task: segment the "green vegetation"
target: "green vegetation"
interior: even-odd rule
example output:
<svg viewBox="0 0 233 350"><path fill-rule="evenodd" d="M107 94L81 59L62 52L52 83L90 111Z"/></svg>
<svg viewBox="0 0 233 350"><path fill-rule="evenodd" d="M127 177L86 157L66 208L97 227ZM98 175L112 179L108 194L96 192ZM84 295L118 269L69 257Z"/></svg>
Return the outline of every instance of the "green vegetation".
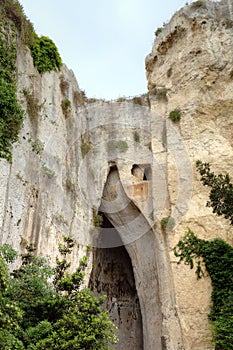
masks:
<svg viewBox="0 0 233 350"><path fill-rule="evenodd" d="M122 153L127 151L128 149L128 145L126 141L122 140L116 141L118 140L114 140L109 142L109 150L112 151L116 150L117 148L121 153L122 151Z"/></svg>
<svg viewBox="0 0 233 350"><path fill-rule="evenodd" d="M233 185L230 180L229 174L224 175L222 174L216 175L212 172L211 172L209 163L204 163L200 161L197 161L196 165L199 172L201 176L200 180L202 181L203 185L211 188L209 196L209 200L206 205L213 208L213 212L217 214L218 216L222 216L226 219L230 220L231 225L233 225Z"/></svg>
<svg viewBox="0 0 233 350"><path fill-rule="evenodd" d="M178 109L176 109L172 111L169 113L169 120L170 118L172 122L176 123L180 121L181 117L181 111Z"/></svg>
<svg viewBox="0 0 233 350"><path fill-rule="evenodd" d="M136 130L134 133L134 141L138 143L140 142L140 136L138 132Z"/></svg>
<svg viewBox="0 0 233 350"><path fill-rule="evenodd" d="M0 5L0 11L1 15L0 18L3 20L8 19L12 25L13 23L19 35L22 43L30 48L34 63L38 70L41 75L47 71L55 70L56 71L61 69L62 63L61 58L57 49L55 45L52 40L45 36L39 37L37 35L32 24L25 15L22 5L16 0L4 0Z"/></svg>
<svg viewBox="0 0 233 350"><path fill-rule="evenodd" d="M232 269L233 263L233 248L221 239L218 238L208 241L200 239L189 229L183 239L179 241L177 245L174 249L175 256L179 258L178 264L180 264L182 261L192 269L196 263L196 270L197 278L201 278L204 274L204 265L211 279L213 288L212 295L212 307L209 315L212 325L213 335L213 339L215 343L215 350L233 350L233 335L232 331L233 327L233 273ZM228 174L224 175L221 174L217 175L211 172L209 163L204 163L198 160L196 164L201 177L202 184L211 188L207 206L212 207L214 213L225 218L230 220L231 225L233 225L233 187Z"/></svg>
<svg viewBox="0 0 233 350"><path fill-rule="evenodd" d="M82 286L87 264L87 257L81 259L78 268L72 273L68 272L70 265L67 258L72 251L75 243L70 237L64 237L64 242L58 246L62 259L56 258L56 268L52 268L44 258L34 255L34 245L27 246L27 251L22 256L22 265L10 274L9 267L16 257L16 252L8 245L3 245L0 249L0 346L1 350L46 350L67 349L71 350L94 349L106 350L111 349L109 344L118 341L113 333L117 330L110 320L107 313L101 309L103 298L97 299L89 289Z"/></svg>
<svg viewBox="0 0 233 350"><path fill-rule="evenodd" d="M12 144L18 140L18 135L23 123L24 114L23 110L17 100L16 69L16 37L20 38L22 44L27 45L31 50L35 66L41 74L47 71L60 69L62 64L58 51L52 40L46 37L39 38L35 33L32 23L27 18L24 13L23 8L17 0L5 0L0 3L0 112L0 158L4 158L11 162L12 160ZM37 116L41 108L36 98L25 90L24 93L26 99L29 116L33 119Z"/></svg>
<svg viewBox="0 0 233 350"><path fill-rule="evenodd" d="M71 104L70 100L66 98L66 99L62 101L61 106L63 113L66 118L68 118L71 112Z"/></svg>
<svg viewBox="0 0 233 350"><path fill-rule="evenodd" d="M40 154L44 151L44 146L45 146L43 142L38 139L34 140L36 141L31 141L32 151L39 155Z"/></svg>
<svg viewBox="0 0 233 350"><path fill-rule="evenodd" d="M61 58L58 51L56 46L50 38L43 36L40 37L36 36L36 38L32 46L31 47L31 53L33 58L34 64L37 68L40 74L54 70L54 71L58 71L61 69L62 63Z"/></svg>
<svg viewBox="0 0 233 350"><path fill-rule="evenodd" d="M51 179L55 176L55 172L51 169L44 163L42 165L42 169L45 174L46 174L49 179Z"/></svg>
<svg viewBox="0 0 233 350"><path fill-rule="evenodd" d="M233 259L233 248L221 239L217 238L211 241L207 241L200 239L189 229L184 237L174 249L175 256L179 258L178 265L183 261L183 262L193 268L196 260L197 265L196 270L197 278L201 278L203 276L204 272L202 265L202 260L211 279L213 288L212 295L212 308L209 317L213 324L214 338L216 345L216 350L228 350L233 349L233 335L232 331L233 327L233 277L232 273Z"/></svg>
<svg viewBox="0 0 233 350"><path fill-rule="evenodd" d="M0 20L9 22L14 25L19 35L20 39L23 44L29 46L30 48L33 44L35 37L35 32L32 24L29 19L25 16L23 8L21 4L16 0L2 0L0 4Z"/></svg>
<svg viewBox="0 0 233 350"><path fill-rule="evenodd" d="M12 27L8 38L7 35L6 28L3 26L0 27L0 112L0 157L6 159L11 162L12 158L12 143L17 141L19 132L23 122L24 113L17 100L16 75L16 46L14 36L14 28Z"/></svg>
<svg viewBox="0 0 233 350"><path fill-rule="evenodd" d="M143 101L142 96L135 96L134 98L133 96L132 102L135 104L142 105L143 103Z"/></svg>
<svg viewBox="0 0 233 350"><path fill-rule="evenodd" d="M81 149L82 158L84 158L86 155L91 149L91 144L88 140L87 142L83 142L80 147Z"/></svg>
<svg viewBox="0 0 233 350"><path fill-rule="evenodd" d="M101 226L103 222L103 218L100 214L99 216L97 209L93 208L92 211L93 215L92 222L94 227L101 227Z"/></svg>
<svg viewBox="0 0 233 350"><path fill-rule="evenodd" d="M161 225L162 230L165 231L169 232L172 231L175 225L175 221L173 217L169 216L167 217L162 218L160 223Z"/></svg>
<svg viewBox="0 0 233 350"><path fill-rule="evenodd" d="M164 28L160 27L156 29L158 30L155 31L155 36L158 37L159 35L163 30L163 29Z"/></svg>

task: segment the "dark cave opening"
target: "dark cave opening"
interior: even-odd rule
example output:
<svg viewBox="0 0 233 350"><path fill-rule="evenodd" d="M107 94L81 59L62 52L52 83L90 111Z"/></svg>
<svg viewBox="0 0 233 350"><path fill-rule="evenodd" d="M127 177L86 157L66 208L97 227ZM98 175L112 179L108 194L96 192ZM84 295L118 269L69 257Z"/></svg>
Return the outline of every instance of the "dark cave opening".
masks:
<svg viewBox="0 0 233 350"><path fill-rule="evenodd" d="M139 350L143 350L143 335L141 311L134 278L133 269L130 257L117 231L108 219L103 213L99 213L103 218L103 222L99 230L99 235L98 240L100 244L94 249L93 258L93 266L90 279L90 287L96 295L100 296L104 294L107 296L104 306L109 313L111 319L118 328L118 333L119 343L114 346L115 349ZM97 248L105 246L109 248Z"/></svg>

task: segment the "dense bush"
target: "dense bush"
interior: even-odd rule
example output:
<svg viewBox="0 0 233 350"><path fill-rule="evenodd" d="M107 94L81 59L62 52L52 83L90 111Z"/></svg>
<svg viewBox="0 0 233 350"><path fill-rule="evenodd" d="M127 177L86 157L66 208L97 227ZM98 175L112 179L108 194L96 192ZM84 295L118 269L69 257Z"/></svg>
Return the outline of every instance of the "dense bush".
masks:
<svg viewBox="0 0 233 350"><path fill-rule="evenodd" d="M224 175L222 174L215 175L214 172L211 172L209 163L204 163L198 160L196 164L199 172L201 176L201 180L204 186L210 187L209 201L207 202L207 206L213 208L213 212L219 216L223 216L225 218L230 220L231 225L233 225L233 185L230 178L229 174Z"/></svg>
<svg viewBox="0 0 233 350"><path fill-rule="evenodd" d="M61 58L58 51L56 46L53 41L49 38L45 36L40 36L42 37L36 37L34 44L31 47L31 52L33 59L34 64L37 68L40 74L42 74L48 71L52 71L53 70L58 71L61 69L62 63Z"/></svg>
<svg viewBox="0 0 233 350"><path fill-rule="evenodd" d="M169 114L169 119L173 120L171 121L175 123L179 121L180 121L181 117L181 111L178 109L174 109L176 110L172 110Z"/></svg>
<svg viewBox="0 0 233 350"><path fill-rule="evenodd" d="M0 349L5 350L54 350L59 349L79 350L83 349L90 350L97 349L104 350L111 349L109 344L116 342L115 332L116 328L109 319L107 312L103 311L101 307L103 299L97 299L88 288L82 287L87 261L86 256L81 260L79 265L73 274L68 272L70 264L65 257L70 254L75 243L71 238L65 237L64 243L59 245L59 250L63 259L57 258L55 268L51 267L45 259L34 255L33 245L27 246L27 252L22 257L22 265L10 275L8 263L14 260L16 254L9 245L2 246L0 252Z"/></svg>
<svg viewBox="0 0 233 350"><path fill-rule="evenodd" d="M15 63L16 59L16 49L14 40L11 36L10 42L6 40L4 33L4 29L2 26L0 29L0 157L5 158L10 161L12 157L12 145L18 138L18 134L20 129L22 125L24 114L22 109L17 100L16 77L16 67Z"/></svg>

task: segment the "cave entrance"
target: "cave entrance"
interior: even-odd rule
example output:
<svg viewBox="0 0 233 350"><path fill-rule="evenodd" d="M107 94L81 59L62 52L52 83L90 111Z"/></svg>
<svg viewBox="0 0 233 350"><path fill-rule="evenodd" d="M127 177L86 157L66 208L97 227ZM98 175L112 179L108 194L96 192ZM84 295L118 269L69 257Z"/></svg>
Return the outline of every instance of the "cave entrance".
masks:
<svg viewBox="0 0 233 350"><path fill-rule="evenodd" d="M113 243L111 248L95 248L93 255L93 266L90 281L90 287L97 296L107 295L104 306L109 313L111 319L118 328L118 333L119 343L114 346L115 349L128 350L143 350L143 334L141 310L136 288L131 259L117 231L108 219L103 213L99 212L103 219L102 225L99 229L99 242L98 247L110 246L104 242L110 239Z"/></svg>

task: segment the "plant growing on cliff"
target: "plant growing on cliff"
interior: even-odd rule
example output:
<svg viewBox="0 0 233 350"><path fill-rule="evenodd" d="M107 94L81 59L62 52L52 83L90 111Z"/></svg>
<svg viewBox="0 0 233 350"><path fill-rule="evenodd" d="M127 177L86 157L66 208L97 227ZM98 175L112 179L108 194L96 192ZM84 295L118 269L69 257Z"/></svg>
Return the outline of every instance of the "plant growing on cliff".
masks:
<svg viewBox="0 0 233 350"><path fill-rule="evenodd" d="M71 112L71 101L67 98L63 100L61 104L61 106L63 113L66 119L67 118L68 118Z"/></svg>
<svg viewBox="0 0 233 350"><path fill-rule="evenodd" d="M233 349L233 335L232 331L233 327L233 276L232 272L233 260L233 249L229 244L218 238L208 241L199 238L190 230L188 230L185 236L178 243L174 250L175 256L179 258L178 265L182 262L190 266L191 269L197 264L196 270L197 278L201 278L204 274L203 264L204 265L211 279L213 288L212 295L212 308L209 317L213 325L214 340L216 344L216 350L228 350Z"/></svg>
<svg viewBox="0 0 233 350"><path fill-rule="evenodd" d="M164 28L160 27L156 29L158 30L155 31L155 36L158 37L159 35L163 30L163 29Z"/></svg>
<svg viewBox="0 0 233 350"><path fill-rule="evenodd" d="M98 210L94 208L92 210L92 217L93 215L92 222L94 227L101 227L101 226L103 222L103 218L99 213L98 215Z"/></svg>
<svg viewBox="0 0 233 350"><path fill-rule="evenodd" d="M2 19L3 20L7 19L11 21L15 26L17 30L20 37L22 43L30 47L33 43L35 38L35 33L33 25L30 21L26 16L24 12L23 7L17 0L2 0L0 3L0 20Z"/></svg>
<svg viewBox="0 0 233 350"><path fill-rule="evenodd" d="M87 142L83 142L80 147L81 149L82 158L84 158L89 151L90 151L92 147L90 141L85 141Z"/></svg>
<svg viewBox="0 0 233 350"><path fill-rule="evenodd" d="M173 217L170 216L162 218L160 223L161 225L161 229L164 231L172 231L175 225L175 221Z"/></svg>
<svg viewBox="0 0 233 350"><path fill-rule="evenodd" d="M181 117L181 111L179 109L176 109L172 110L169 114L169 118L172 122L176 123L180 121Z"/></svg>
<svg viewBox="0 0 233 350"><path fill-rule="evenodd" d="M204 275L203 264L211 278L213 288L212 295L212 308L209 317L212 322L213 338L216 345L215 350L233 350L233 335L232 331L233 327L233 273L232 269L233 263L233 249L229 244L218 238L208 241L199 238L189 229L183 239L179 241L177 245L174 249L175 256L179 258L178 264L183 262L193 268L195 263L197 264L196 271L197 277L200 278ZM202 184L211 188L207 205L213 208L213 212L230 220L231 225L233 225L233 187L228 174L224 175L221 174L217 175L211 172L209 163L204 163L198 160L196 164L201 177Z"/></svg>
<svg viewBox="0 0 233 350"><path fill-rule="evenodd" d="M16 77L16 48L13 36L13 27L12 29L12 33L9 33L9 29L7 29L1 26L0 29L0 112L0 157L11 161L12 157L12 143L16 142L18 138L18 134L23 122L24 113L22 109L17 100ZM9 34L8 40L6 37L7 33Z"/></svg>
<svg viewBox="0 0 233 350"><path fill-rule="evenodd" d="M40 74L42 74L48 71L58 71L60 70L62 65L62 61L60 55L56 46L53 41L49 38L45 36L41 36L41 37L36 36L36 38L32 46L31 47L31 52L33 59L34 64L37 68Z"/></svg>
<svg viewBox="0 0 233 350"><path fill-rule="evenodd" d="M204 186L207 186L211 188L209 196L209 200L206 205L213 208L213 212L219 216L223 216L225 218L230 220L231 225L233 225L233 185L230 178L229 174L224 175L222 174L215 175L214 172L211 172L209 163L204 163L200 161L196 161L196 165L201 177L200 179Z"/></svg>
<svg viewBox="0 0 233 350"><path fill-rule="evenodd" d="M67 272L71 264L67 260L67 256L71 253L75 243L71 237L64 237L63 243L59 244L59 251L61 255L61 259L57 257L55 269L51 267L45 259L35 255L33 245L29 245L26 252L22 257L22 265L10 275L8 264L15 259L15 251L5 245L1 248L0 259L0 347L4 350L45 350L67 349L71 350L86 349L110 349L109 343L116 343L115 329L106 312L102 310L101 305L102 299L97 299L88 288L82 287L87 261L86 256L81 260L79 265L73 273ZM7 254L2 253L7 250Z"/></svg>

